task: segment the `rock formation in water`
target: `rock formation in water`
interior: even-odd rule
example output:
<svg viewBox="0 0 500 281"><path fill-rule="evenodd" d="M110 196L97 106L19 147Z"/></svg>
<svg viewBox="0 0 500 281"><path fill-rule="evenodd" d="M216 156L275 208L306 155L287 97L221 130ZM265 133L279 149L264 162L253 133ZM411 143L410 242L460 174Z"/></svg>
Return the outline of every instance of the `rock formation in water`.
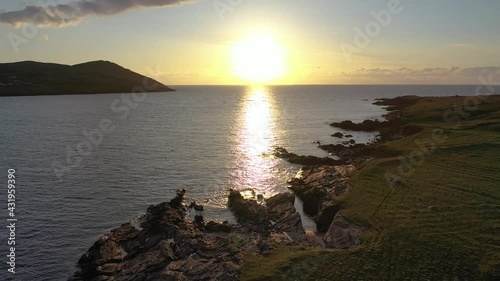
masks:
<svg viewBox="0 0 500 281"><path fill-rule="evenodd" d="M288 152L285 148L280 147L276 147L274 152L274 156L284 159L290 163L294 164L298 164L306 166L325 165L339 165L344 164L344 161L341 161L326 157L321 158L319 157L308 155L309 156L297 155L298 154Z"/></svg>
<svg viewBox="0 0 500 281"><path fill-rule="evenodd" d="M170 201L149 207L141 220L140 227L136 227L129 223L124 224L107 234L100 237L78 261L79 269L69 280L103 280L139 280L143 281L166 280L238 280L238 271L244 263L244 254L266 255L280 245L322 246L323 242L314 237L306 237L300 216L294 208L295 195L288 193L279 194L268 199L262 204L252 199L246 199L237 191L231 191L229 195L229 206L238 220L239 226L226 223L192 221L186 217L186 204L184 200L185 191L179 191L176 197Z"/></svg>
<svg viewBox="0 0 500 281"><path fill-rule="evenodd" d="M70 280L173 280L238 280L238 269L243 265L243 248L224 234L219 235L202 231L205 225L198 225L186 218L183 201L184 193L180 193L173 200L149 207L138 229L129 223L125 224L105 235L101 236L78 262L79 269ZM206 225L210 230L227 230L228 225L211 222Z"/></svg>

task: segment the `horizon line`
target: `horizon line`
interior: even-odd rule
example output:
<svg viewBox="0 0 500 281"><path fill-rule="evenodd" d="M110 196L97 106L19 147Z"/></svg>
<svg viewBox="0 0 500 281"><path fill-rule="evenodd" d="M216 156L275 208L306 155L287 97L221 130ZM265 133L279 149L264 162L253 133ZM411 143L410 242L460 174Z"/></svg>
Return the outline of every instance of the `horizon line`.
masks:
<svg viewBox="0 0 500 281"><path fill-rule="evenodd" d="M167 83L169 87L184 86L220 86L237 87L260 86L268 87L283 86L476 86L481 85L496 86L500 86L500 84L489 84L475 83L459 84L461 83L453 84L449 84L445 83L441 84L429 84L425 83L419 84L405 84L403 83L399 84L395 83L389 84L333 84L335 83L329 84L317 84L313 83L309 84L169 84Z"/></svg>

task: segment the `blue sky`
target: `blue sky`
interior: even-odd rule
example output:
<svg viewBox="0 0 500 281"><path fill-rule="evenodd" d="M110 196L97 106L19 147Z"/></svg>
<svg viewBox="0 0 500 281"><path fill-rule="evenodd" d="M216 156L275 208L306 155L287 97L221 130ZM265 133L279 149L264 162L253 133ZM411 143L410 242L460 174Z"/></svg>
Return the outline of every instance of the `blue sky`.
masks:
<svg viewBox="0 0 500 281"><path fill-rule="evenodd" d="M39 27L33 39L23 36L23 26L15 27L6 23L0 23L0 62L30 60L71 64L100 59L112 61L138 72L145 73L149 67L155 70L154 76L168 84L232 84L244 82L231 73L231 60L228 49L232 42L238 41L255 32L266 32L272 35L286 51L288 74L276 83L287 84L386 83L474 83L482 67L500 67L500 1L432 0L400 0L402 11L397 14L392 14L390 23L371 39L369 45L359 48L354 43L355 28L364 29L374 18L371 13L386 10L390 0L361 1L357 0L303 0L244 0L220 17L214 5L217 1L228 4L229 0L200 0L173 6L129 10L125 12L107 16L86 16L78 23L62 27ZM23 10L26 5L43 6L56 0L2 1L0 8L4 12ZM14 50L9 36L13 33L27 39ZM354 53L347 58L341 44L357 47L359 52ZM56 1L63 4L71 1Z"/></svg>

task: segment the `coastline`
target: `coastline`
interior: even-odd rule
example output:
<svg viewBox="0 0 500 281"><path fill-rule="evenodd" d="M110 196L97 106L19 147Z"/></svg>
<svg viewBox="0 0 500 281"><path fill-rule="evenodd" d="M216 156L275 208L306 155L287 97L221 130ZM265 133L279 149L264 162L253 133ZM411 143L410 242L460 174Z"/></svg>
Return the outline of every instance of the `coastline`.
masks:
<svg viewBox="0 0 500 281"><path fill-rule="evenodd" d="M500 199L497 183L500 179L498 171L500 140L498 133L500 124L500 95L484 96L422 97L412 96L378 100L376 104L387 106L390 111L385 117L387 121L398 125L394 127L377 124L388 129L386 137L382 136L379 142L371 145L372 150L360 147L348 155L358 156L361 151L376 152L361 159L347 181L350 193L339 194L334 201L339 210L335 214L332 229L336 225L339 241L348 242L341 246L352 249L320 250L316 249L300 250L279 249L271 258L251 257L242 270L242 280L489 280L497 280L500 276L500 255L496 229ZM338 122L353 128L373 125L371 121L357 124ZM280 265L269 265L275 261L280 261Z"/></svg>
<svg viewBox="0 0 500 281"><path fill-rule="evenodd" d="M313 261L318 253L345 256L352 252L344 249L362 249L369 245L374 233L380 231L381 224L374 223L374 216L358 213L357 207L364 202L358 198L360 191L357 180L369 168L404 155L403 151L386 146L393 141L398 142L413 136L425 133L426 129L407 121L407 108L430 99L447 99L438 98L403 97L399 98L378 100L376 104L389 107L386 121L355 124L348 121L330 125L349 130L368 130L379 131L381 136L377 142L370 144L332 145L317 145L339 158L333 162L327 159L310 156L299 156L278 148L275 155L299 164L307 165L302 170L302 177L290 180L291 191L303 201L305 213L312 217L318 226L318 234L305 232L298 214L293 206L294 198L290 193L283 193L267 199L265 206L256 200L246 200L236 190L229 193L229 207L238 220L239 225L230 225L226 223L208 222L198 223L187 220L182 214L182 196L178 196L168 203L149 207L140 230L124 225L96 242L80 260L81 271L70 280L106 280L112 276L116 280L129 280L132 274L139 274L143 280L156 280L160 277L166 280L204 280L214 272L218 272L217 280L266 280L273 271L282 267L284 262L293 262L300 266L304 262L294 259L299 256ZM156 267L140 266L150 261L151 250L162 257ZM286 252L289 247L298 247L296 252L280 258L279 263L273 263L277 258L274 254ZM166 221L171 233L157 230L151 226ZM264 261L270 262L274 268L255 268ZM143 238L150 247L137 246ZM173 222L164 217L165 213L176 218ZM222 255L228 251L225 247L232 249L231 257ZM136 245L124 251L122 244ZM168 251L168 247L174 247L181 252ZM222 242L214 248L207 246L217 244L213 241ZM195 275L191 271L194 267L199 269ZM342 249L334 252L323 248ZM353 280L344 275L342 280ZM212 256L208 255L204 251L211 252Z"/></svg>

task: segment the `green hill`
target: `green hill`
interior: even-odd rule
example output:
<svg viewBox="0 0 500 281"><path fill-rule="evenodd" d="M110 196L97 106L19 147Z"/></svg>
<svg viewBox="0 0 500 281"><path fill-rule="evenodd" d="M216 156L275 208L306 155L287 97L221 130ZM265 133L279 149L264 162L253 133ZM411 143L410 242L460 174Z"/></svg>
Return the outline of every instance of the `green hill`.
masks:
<svg viewBox="0 0 500 281"><path fill-rule="evenodd" d="M135 88L143 85L145 76L126 69L114 63L106 61L97 61L74 65L73 66L48 63L42 63L30 61L11 63L0 64L0 96L54 95L71 94L89 94L112 93L130 93ZM156 85L150 92L168 92L174 90L153 79L149 78L146 85Z"/></svg>

